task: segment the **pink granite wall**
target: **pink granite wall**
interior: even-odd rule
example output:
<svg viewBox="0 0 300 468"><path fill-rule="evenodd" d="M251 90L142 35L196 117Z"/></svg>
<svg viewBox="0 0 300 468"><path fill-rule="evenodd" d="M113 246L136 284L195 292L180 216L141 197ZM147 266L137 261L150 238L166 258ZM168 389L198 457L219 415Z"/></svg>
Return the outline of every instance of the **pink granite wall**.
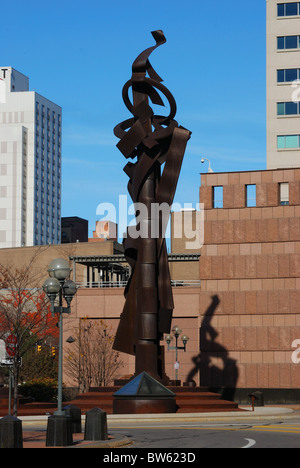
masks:
<svg viewBox="0 0 300 468"><path fill-rule="evenodd" d="M208 322L217 334L209 345L215 351L203 350L207 357L219 362L219 369L224 368L224 362L229 359L235 363L237 371L236 382L237 388L300 388L300 364L292 363L293 341L300 338L300 169L223 174L202 174L202 184L200 190L200 202L205 203L205 245L202 249L200 261L201 294L200 315L205 316L213 295L217 296L219 302ZM206 369L201 383L216 386L225 386L226 372L211 373ZM256 184L256 207L246 208L245 203L245 188L246 184ZM288 206L281 206L279 199L279 186L280 182L289 182L290 201ZM213 209L213 187L223 185L223 209Z"/></svg>

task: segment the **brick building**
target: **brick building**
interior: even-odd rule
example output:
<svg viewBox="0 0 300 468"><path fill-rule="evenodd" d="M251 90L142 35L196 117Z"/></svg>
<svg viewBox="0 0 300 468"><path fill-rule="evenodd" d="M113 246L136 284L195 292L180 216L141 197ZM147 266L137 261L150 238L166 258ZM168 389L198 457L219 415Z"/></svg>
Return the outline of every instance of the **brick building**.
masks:
<svg viewBox="0 0 300 468"><path fill-rule="evenodd" d="M229 390L235 394L235 399L242 398L249 389L262 388L269 399L294 400L300 385L300 368L292 359L296 339L300 338L300 169L282 169L276 170L235 173L210 173L201 175L200 202L204 203L205 215L205 239L200 259L201 296L199 314L203 317L200 332L200 354L199 363L201 384Z"/></svg>

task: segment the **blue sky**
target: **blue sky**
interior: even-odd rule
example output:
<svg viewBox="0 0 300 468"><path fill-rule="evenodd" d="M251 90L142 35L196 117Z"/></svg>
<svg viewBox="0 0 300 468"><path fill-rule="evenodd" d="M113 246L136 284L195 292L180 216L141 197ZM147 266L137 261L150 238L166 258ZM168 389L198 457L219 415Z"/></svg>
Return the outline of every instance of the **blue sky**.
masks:
<svg viewBox="0 0 300 468"><path fill-rule="evenodd" d="M238 0L179 0L150 1L134 0L105 2L101 0L53 0L49 2L16 0L1 4L2 30L1 66L11 66L30 77L30 88L63 107L62 170L62 216L78 216L89 220L90 235L95 226L97 205L104 202L118 203L118 196L127 194L127 177L123 171L126 161L116 147L117 140L113 134L114 125L131 116L123 104L121 93L124 83L130 78L132 62L141 51L154 44L151 31L162 28L168 42L157 49L149 60L177 101L177 122L192 131L192 137L189 141L175 198L176 202L197 204L199 195L200 172L207 172L207 163L201 164L201 157L209 158L214 172L231 171L260 170L266 168L265 77L265 0L253 0L249 3Z"/></svg>

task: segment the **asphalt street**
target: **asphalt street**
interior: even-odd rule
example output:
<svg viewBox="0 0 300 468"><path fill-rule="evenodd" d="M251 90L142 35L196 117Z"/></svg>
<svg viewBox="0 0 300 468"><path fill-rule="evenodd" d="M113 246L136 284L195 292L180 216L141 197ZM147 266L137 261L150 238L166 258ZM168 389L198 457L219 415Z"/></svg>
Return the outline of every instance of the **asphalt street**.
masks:
<svg viewBox="0 0 300 468"><path fill-rule="evenodd" d="M213 424L174 424L151 427L140 426L115 427L114 431L127 437L132 440L133 444L127 448L168 449L189 449L214 448L300 448L300 417L298 421L288 422L279 420L271 423L267 422L238 423L232 422Z"/></svg>
<svg viewBox="0 0 300 468"><path fill-rule="evenodd" d="M156 417L148 415L126 416L108 415L108 432L121 443L112 449L118 453L127 453L136 449L161 450L162 455L167 450L173 453L184 453L188 450L196 454L200 448L241 448L245 449L262 448L300 448L300 410L293 411L285 408L262 408L255 411L237 415L233 413L226 415L222 414L200 415L183 415L175 417L168 415ZM31 419L22 418L24 436L33 431L41 434L45 432L47 418ZM101 443L96 446L101 449Z"/></svg>

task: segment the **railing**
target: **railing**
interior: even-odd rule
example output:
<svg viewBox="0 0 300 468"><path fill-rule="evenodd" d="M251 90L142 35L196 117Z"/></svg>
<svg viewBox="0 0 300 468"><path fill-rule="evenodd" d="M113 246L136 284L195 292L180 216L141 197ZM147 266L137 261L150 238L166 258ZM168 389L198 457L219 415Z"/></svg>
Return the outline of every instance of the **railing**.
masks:
<svg viewBox="0 0 300 468"><path fill-rule="evenodd" d="M125 288L127 284L127 281L102 281L100 282L76 282L77 287L80 288ZM171 283L172 287L200 287L201 281L199 280L172 280Z"/></svg>
<svg viewBox="0 0 300 468"><path fill-rule="evenodd" d="M171 283L172 287L200 287L201 283L201 281L199 280L172 280Z"/></svg>
<svg viewBox="0 0 300 468"><path fill-rule="evenodd" d="M77 287L80 288L122 288L126 287L127 281L101 281L99 282L76 282Z"/></svg>

